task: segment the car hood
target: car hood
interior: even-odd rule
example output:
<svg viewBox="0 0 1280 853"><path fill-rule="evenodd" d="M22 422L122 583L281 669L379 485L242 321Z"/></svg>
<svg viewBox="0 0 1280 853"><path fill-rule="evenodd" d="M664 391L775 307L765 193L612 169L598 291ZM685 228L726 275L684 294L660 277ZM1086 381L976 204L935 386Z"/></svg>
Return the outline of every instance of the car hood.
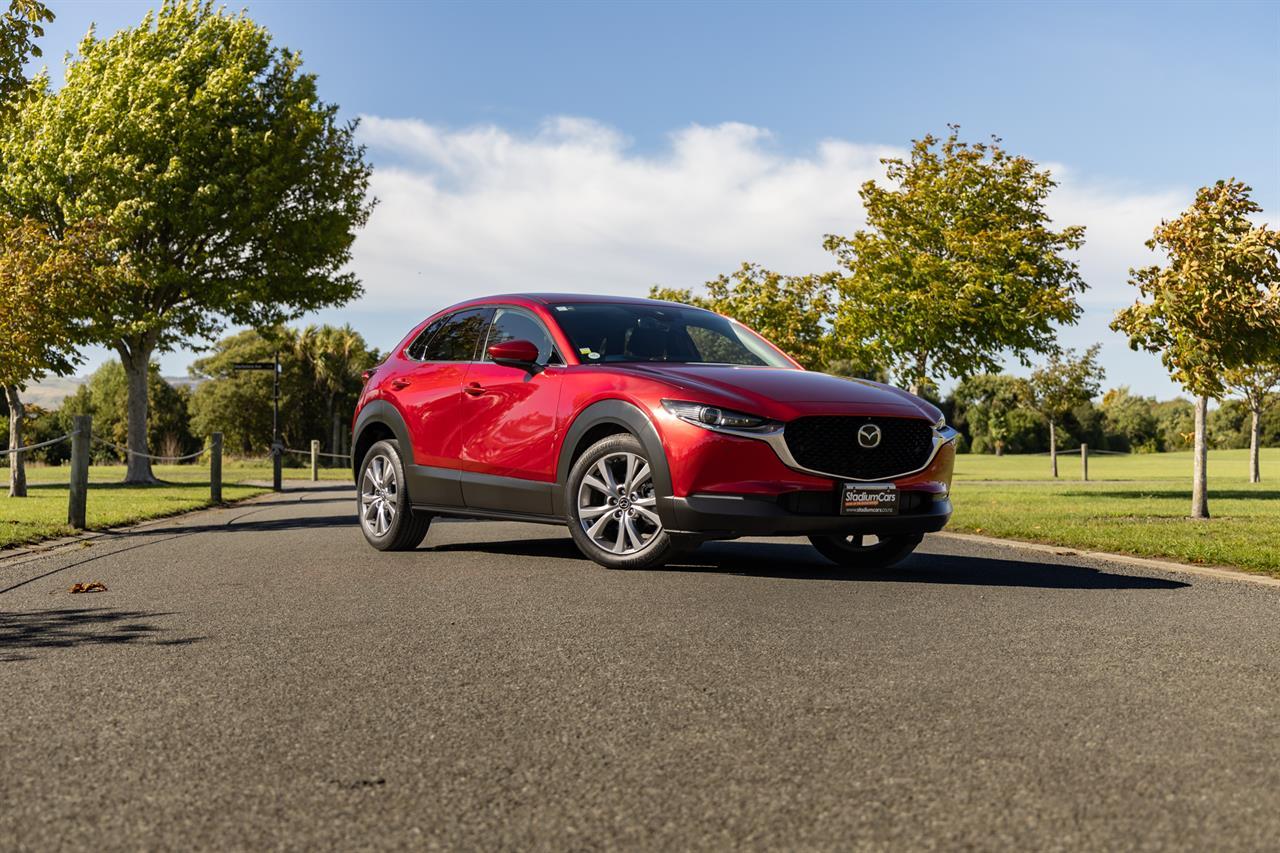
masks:
<svg viewBox="0 0 1280 853"><path fill-rule="evenodd" d="M727 406L739 406L754 414L782 418L818 412L859 414L876 412L925 417L931 421L941 418L941 412L928 402L897 388L868 380L839 377L806 370L778 368L638 363L610 367L656 379L692 395L692 399L699 402L701 394L714 396L709 402Z"/></svg>

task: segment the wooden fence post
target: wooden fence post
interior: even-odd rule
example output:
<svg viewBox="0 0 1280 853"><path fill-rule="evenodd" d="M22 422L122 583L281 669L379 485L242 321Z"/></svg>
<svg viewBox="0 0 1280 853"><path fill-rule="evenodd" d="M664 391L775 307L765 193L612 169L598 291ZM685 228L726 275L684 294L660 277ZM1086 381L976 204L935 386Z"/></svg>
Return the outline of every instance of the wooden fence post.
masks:
<svg viewBox="0 0 1280 853"><path fill-rule="evenodd" d="M316 482L319 478L318 474L319 462L319 450L320 444L319 440L314 439L310 441L311 465L311 481Z"/></svg>
<svg viewBox="0 0 1280 853"><path fill-rule="evenodd" d="M222 459L223 435L220 431L211 434L210 447L210 501L217 504L222 502Z"/></svg>
<svg viewBox="0 0 1280 853"><path fill-rule="evenodd" d="M71 441L71 450L68 517L68 524L75 529L86 529L86 518L88 471L90 456L91 430L92 418L89 414L74 417L74 431Z"/></svg>
<svg viewBox="0 0 1280 853"><path fill-rule="evenodd" d="M1088 468L1088 445L1082 442L1081 447L1082 477L1083 481L1089 481Z"/></svg>

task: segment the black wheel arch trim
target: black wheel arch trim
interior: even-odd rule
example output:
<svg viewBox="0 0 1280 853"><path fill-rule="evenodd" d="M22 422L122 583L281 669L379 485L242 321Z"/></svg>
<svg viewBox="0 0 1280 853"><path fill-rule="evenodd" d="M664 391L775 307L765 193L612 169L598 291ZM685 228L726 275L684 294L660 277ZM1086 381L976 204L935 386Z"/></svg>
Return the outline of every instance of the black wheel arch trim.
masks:
<svg viewBox="0 0 1280 853"><path fill-rule="evenodd" d="M405 422L399 410L386 400L374 400L367 403L360 411L352 431L352 470L353 478L358 478L360 465L364 461L355 451L360 445L362 436L367 428L375 424L387 427L394 435L401 450L402 464L407 466L415 464L413 457L413 448Z"/></svg>
<svg viewBox="0 0 1280 853"><path fill-rule="evenodd" d="M567 519L568 476L574 461L574 452L584 436L592 429L605 424L616 425L637 438L644 448L654 477L654 485L660 496L656 507L665 527L676 527L675 509L671 502L672 486L669 467L662 442L654 425L642 409L626 401L613 399L595 402L581 411L566 430L557 465L556 482L552 495L552 507L554 515Z"/></svg>

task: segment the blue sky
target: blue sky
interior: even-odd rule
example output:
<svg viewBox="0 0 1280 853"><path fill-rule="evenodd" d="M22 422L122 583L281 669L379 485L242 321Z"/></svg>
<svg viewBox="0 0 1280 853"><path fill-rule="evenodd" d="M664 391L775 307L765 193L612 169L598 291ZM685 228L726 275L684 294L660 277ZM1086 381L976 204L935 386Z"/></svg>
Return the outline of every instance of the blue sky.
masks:
<svg viewBox="0 0 1280 853"><path fill-rule="evenodd" d="M1112 383L1163 396L1175 392L1155 358L1132 353L1104 327L1112 311L1126 300L1125 269L1150 259L1140 244L1160 216L1176 214L1200 184L1234 175L1250 183L1272 222L1280 199L1280 3L778 4L672 3L446 4L259 1L242 5L319 75L321 94L364 122L381 207L357 243L355 265L370 292L362 302L320 318L350 321L381 347L393 345L410 321L462 294L553 286L570 290L641 291L648 282L691 287L749 257L794 273L830 267L818 246L823 230L851 231L861 223L856 183L875 174L875 157L955 121L972 137L999 134L1009 148L1055 168L1064 185L1053 215L1089 227L1082 265L1093 286L1081 325L1062 334L1071 346L1104 341ZM56 80L62 58L93 21L102 34L140 21L150 3L53 3L57 18L42 43ZM167 373L182 373L190 355L176 352L161 360Z"/></svg>

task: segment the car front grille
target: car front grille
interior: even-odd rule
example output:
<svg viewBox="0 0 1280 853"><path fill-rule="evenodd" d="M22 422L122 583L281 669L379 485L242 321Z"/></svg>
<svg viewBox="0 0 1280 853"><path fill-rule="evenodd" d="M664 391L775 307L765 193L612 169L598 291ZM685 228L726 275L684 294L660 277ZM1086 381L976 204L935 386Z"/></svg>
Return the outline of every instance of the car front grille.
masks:
<svg viewBox="0 0 1280 853"><path fill-rule="evenodd" d="M926 420L911 418L853 416L808 416L786 423L784 437L789 451L799 466L834 476L862 480L884 479L920 470L926 464L933 449L933 429ZM881 439L876 447L866 448L859 445L858 432L864 424L874 424L881 429Z"/></svg>

